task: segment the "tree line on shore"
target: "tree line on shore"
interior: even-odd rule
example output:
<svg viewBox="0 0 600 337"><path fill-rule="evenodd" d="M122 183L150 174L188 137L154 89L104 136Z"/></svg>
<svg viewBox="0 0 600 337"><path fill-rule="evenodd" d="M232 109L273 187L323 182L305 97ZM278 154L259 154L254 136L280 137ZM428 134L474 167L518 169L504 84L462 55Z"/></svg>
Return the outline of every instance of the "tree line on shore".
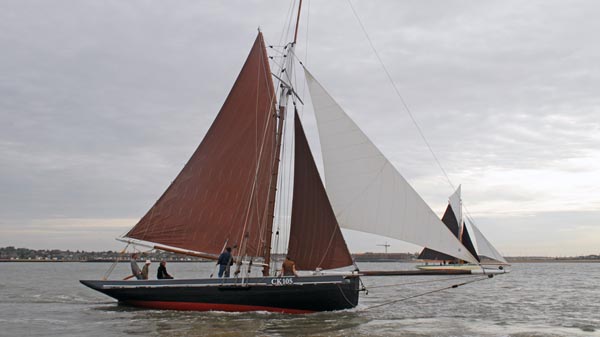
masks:
<svg viewBox="0 0 600 337"><path fill-rule="evenodd" d="M25 248L16 248L12 246L0 247L0 261L70 261L91 262L114 261L118 259L128 260L129 256L118 251L100 251L100 252L76 250L45 249L37 250ZM412 261L417 259L418 253L378 253L366 252L368 253L353 254L354 259L358 262ZM595 260L600 260L600 254L594 255L563 257L523 256L507 257L508 262L534 262L557 261L584 260L582 261ZM141 253L141 258L156 261L205 261L204 259L195 257L182 255L168 252L151 250L153 251ZM275 258L279 258L283 259L283 254L275 254Z"/></svg>

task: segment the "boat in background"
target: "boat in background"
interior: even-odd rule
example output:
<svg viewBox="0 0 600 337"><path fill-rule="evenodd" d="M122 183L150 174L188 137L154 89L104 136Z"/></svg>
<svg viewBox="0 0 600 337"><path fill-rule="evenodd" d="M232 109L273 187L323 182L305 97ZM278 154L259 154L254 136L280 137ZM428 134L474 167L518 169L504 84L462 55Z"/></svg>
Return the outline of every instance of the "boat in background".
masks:
<svg viewBox="0 0 600 337"><path fill-rule="evenodd" d="M448 205L441 220L446 226L460 241L469 252L478 259L477 264L467 262L450 255L428 248L424 248L417 258L426 264L417 266L418 269L426 271L445 271L451 273L455 271L469 271L472 273L502 273L506 272L506 268L509 264L504 258L489 242L472 222L470 222L471 226L475 235L475 246L463 217L463 210L461 194L461 186L459 185L455 192L450 196Z"/></svg>

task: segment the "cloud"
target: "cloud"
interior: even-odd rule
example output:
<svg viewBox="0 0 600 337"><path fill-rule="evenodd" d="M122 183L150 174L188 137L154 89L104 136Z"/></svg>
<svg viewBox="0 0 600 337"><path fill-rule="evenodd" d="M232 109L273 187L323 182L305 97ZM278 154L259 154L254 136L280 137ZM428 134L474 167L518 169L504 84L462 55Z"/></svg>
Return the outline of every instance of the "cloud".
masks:
<svg viewBox="0 0 600 337"><path fill-rule="evenodd" d="M0 2L0 150L0 230L10 231L18 242L42 242L31 223L50 221L46 229L65 234L66 229L53 222L65 219L102 219L95 231L117 219L136 219L143 215L181 169L206 132L235 79L259 26L270 44L279 45L285 20L293 15L287 2L200 3L188 0L175 3L120 2L72 3L59 0L52 2ZM600 99L596 91L600 86L599 49L596 32L600 31L600 6L592 2L565 3L557 1L463 3L459 2L413 3L386 1L353 3L388 70L454 185L462 184L466 203L474 216L499 224L509 215L526 220L552 211L571 212L571 220L551 230L568 229L589 221L580 214L600 210L597 193L600 183ZM431 206L441 214L452 191L395 94L345 0L313 3L303 11L297 54ZM306 131L318 161L320 156L312 108L300 75L297 86L308 106L302 108ZM510 234L493 232L490 241L503 241ZM77 243L77 233L69 232L67 236ZM510 245L506 252L518 251L520 246ZM544 240L531 232L530 241ZM23 225L27 232L14 232Z"/></svg>

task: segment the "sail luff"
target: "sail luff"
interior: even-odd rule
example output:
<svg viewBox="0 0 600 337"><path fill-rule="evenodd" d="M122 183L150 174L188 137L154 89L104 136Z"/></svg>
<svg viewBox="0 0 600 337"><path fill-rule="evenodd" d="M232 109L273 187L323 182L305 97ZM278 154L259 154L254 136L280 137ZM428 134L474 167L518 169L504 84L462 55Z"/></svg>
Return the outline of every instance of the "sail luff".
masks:
<svg viewBox="0 0 600 337"><path fill-rule="evenodd" d="M394 167L306 69L305 73L317 120L325 170L325 179L329 196L338 221L342 227L399 239L436 250L463 260L476 263L477 259L468 252L460 242Z"/></svg>

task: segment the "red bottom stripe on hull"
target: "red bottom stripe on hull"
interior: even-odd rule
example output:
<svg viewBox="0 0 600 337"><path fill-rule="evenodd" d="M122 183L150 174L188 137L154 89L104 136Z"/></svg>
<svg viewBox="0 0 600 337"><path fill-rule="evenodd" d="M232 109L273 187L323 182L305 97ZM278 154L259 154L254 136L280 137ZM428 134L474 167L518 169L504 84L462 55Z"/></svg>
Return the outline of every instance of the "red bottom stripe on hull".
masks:
<svg viewBox="0 0 600 337"><path fill-rule="evenodd" d="M284 308L261 306L244 305L232 304L206 303L196 302L180 302L158 301L145 301L131 300L123 303L138 307L155 309L193 311L217 311L238 312L261 311L294 314L303 314L312 313L316 311L297 309Z"/></svg>

